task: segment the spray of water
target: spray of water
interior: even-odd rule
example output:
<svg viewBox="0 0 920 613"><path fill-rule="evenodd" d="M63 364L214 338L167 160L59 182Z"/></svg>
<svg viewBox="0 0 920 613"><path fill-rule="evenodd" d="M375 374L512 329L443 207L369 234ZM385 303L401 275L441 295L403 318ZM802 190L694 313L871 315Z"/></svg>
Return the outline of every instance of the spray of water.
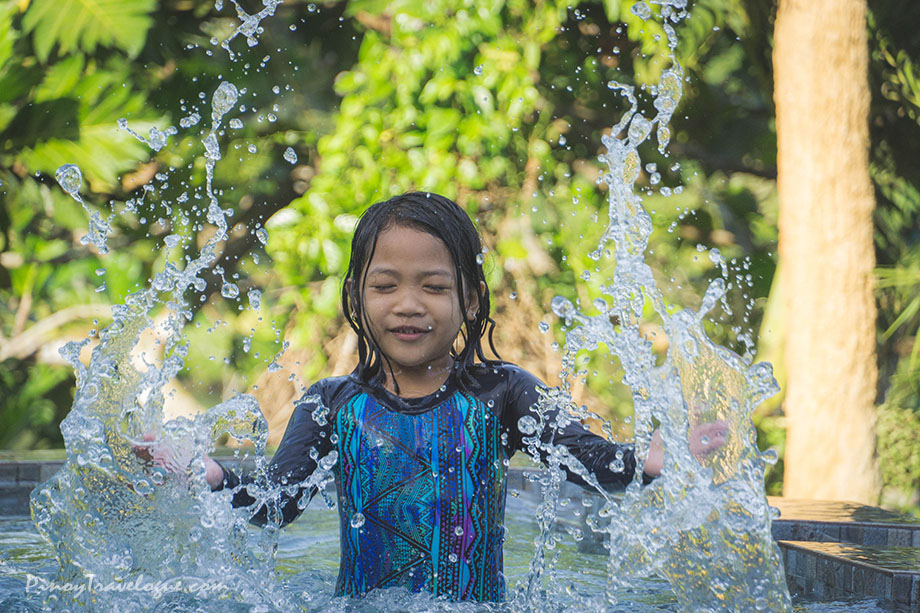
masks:
<svg viewBox="0 0 920 613"><path fill-rule="evenodd" d="M206 161L203 222L215 230L196 258L170 259L147 287L126 297L124 304L113 307L113 321L102 333L86 367L79 356L89 339L68 344L61 352L74 366L77 382L73 407L61 426L67 454L66 466L32 493L32 517L39 532L52 544L61 569L54 580L63 585L82 585L84 589L49 592L45 607L91 611L147 610L152 600L191 597L188 586L208 586L195 592L199 602L212 598L289 608L288 597L273 588L273 557L277 544L277 529L264 529L255 545L249 541L246 513L233 511L228 501L233 492L211 493L205 479L204 456L222 434L254 443L257 484L251 488L260 502L279 499L279 488L266 482L264 450L269 428L254 397L241 394L195 417L164 421L164 388L184 368L189 346L182 333L193 314L189 301L200 297L207 286L202 274L214 267L221 243L227 239L229 211L222 209L212 184L214 168L221 156L218 138L225 116L236 107L241 93L234 84L224 80L211 95L210 125L202 138ZM90 210L79 195L82 179L79 167L65 164L55 174L61 187L90 213L90 232L81 240L105 254L112 225L98 213ZM163 349L162 360L135 353L141 334L154 326L150 313L161 310L159 336ZM241 23L230 38L243 33L252 45L260 29L259 22L281 2L266 2L262 12L247 16L237 4ZM168 448L171 458L167 466L150 467L134 452L137 447ZM154 130L145 138L133 132L124 119L118 125L157 151L177 129ZM174 232L163 239L167 249L189 241L189 236ZM225 279L220 293L226 298L237 298L240 287ZM137 211L152 188L148 185L140 198L128 202L126 210ZM306 485L321 486L328 473L317 472ZM255 289L249 293L250 308L258 309L261 295ZM184 129L200 123L199 118L179 123Z"/></svg>
<svg viewBox="0 0 920 613"><path fill-rule="evenodd" d="M540 530L528 578L515 594L512 608L532 611L563 588L554 578L553 561L563 468L581 474L605 501L586 524L603 536L610 551L608 594L567 598L577 606L600 610L617 603L617 591L655 573L667 577L685 610L790 610L778 553L770 535L770 514L763 491L763 471L771 458L754 447L751 410L777 389L768 365L754 364L711 342L702 330L702 318L725 294L724 280L718 277L706 291L699 309L670 313L643 257L653 225L634 186L642 167L638 147L654 135L663 154L670 139L669 121L681 98L683 73L673 54L677 42L674 25L685 16L686 0L657 0L673 61L653 90L654 117L640 113L640 95L629 84L609 83L630 106L605 140L609 207L607 228L591 257L616 263L595 315L585 314L562 296L552 300L552 310L568 326L562 372L567 383L575 373L575 356L603 344L619 359L635 401L637 457L644 459L655 423L660 425L666 455L663 475L648 487L634 482L619 499L607 494L566 449L541 442L541 431L593 416L570 401L568 386L546 393L535 414L518 424L532 455L548 457L548 467L539 479L543 498L537 514ZM32 514L39 531L53 545L60 565L58 581L94 580L97 585L125 585L142 579L149 585L193 580L215 588L208 597L197 596L186 604L200 607L211 597L288 610L297 606L273 576L278 529L270 523L252 544L247 510L233 511L228 501L233 492L209 492L202 458L221 434L253 441L256 481L248 492L275 512L281 489L323 488L336 457L320 458L321 469L301 483L272 485L266 477L264 451L268 428L254 398L241 394L197 417L163 421L163 388L184 366L189 347L181 332L192 317L189 302L207 288L202 274L215 266L219 244L227 238L227 217L212 187L213 171L221 156L218 137L226 115L235 109L242 93L227 80L212 93L210 123L202 138L206 161L203 220L215 230L197 258L168 262L150 284L113 309L113 323L103 331L87 367L78 359L85 342L69 344L63 351L78 373L74 407L61 426L67 450L66 467L32 494ZM46 606L86 610L148 609L150 594L97 591L49 594ZM700 459L689 452L688 433L695 424L716 420L729 424L731 440L714 455ZM281 0L265 0L261 12L248 14L233 0L240 23L221 45L233 57L229 42L239 35L257 45L261 20L273 14ZM649 342L638 329L647 302L659 314L670 345L666 360L658 365ZM133 355L141 332L151 327L154 309L163 309L163 358L159 362ZM170 447L175 466L191 466L186 476L144 465L131 448L144 445ZM84 239L104 254L111 224L84 205L90 215L90 232ZM78 201L82 178L78 167L65 165L56 174L61 187ZM123 120L118 125L158 151L176 128L137 135ZM406 609L434 607L430 599L393 595ZM221 295L237 300L242 290L224 278ZM190 239L180 232L164 237L165 247L174 248ZM640 1L632 9L642 19L653 18L652 7ZM202 117L196 112L178 122L183 130L199 125ZM254 289L248 295L251 308L259 309L261 295ZM392 608L395 600L376 594L367 603L383 598L380 608ZM164 591L163 600L186 598L188 593ZM721 255L710 253L714 263L725 270ZM137 211L146 193L126 207ZM283 159L296 164L296 154L289 150ZM258 240L268 241L264 228L257 229Z"/></svg>
<svg viewBox="0 0 920 613"><path fill-rule="evenodd" d="M609 552L607 602L616 603L617 591L653 574L667 578L684 610L791 611L779 549L773 541L770 527L771 515L763 487L764 468L777 460L774 452L759 452L751 416L755 407L778 390L769 363L755 364L712 342L702 328L703 317L725 296L725 280L719 276L708 286L699 308L670 313L644 256L653 224L634 185L642 168L639 147L656 131L659 152L665 153L670 137L669 121L681 98L683 73L674 53L678 40L673 26L686 16L686 0L656 0L671 53L671 64L651 90L656 114L649 119L640 110L640 97L633 86L613 81L607 85L625 98L629 107L603 142L607 152L600 158L608 167L602 179L608 186L608 223L592 258L613 260L615 267L603 292L607 299L595 300L596 315L585 314L564 297L553 298L552 309L568 328L562 361L564 389L545 396L538 410L540 427L560 427L570 420L596 416L573 404L567 394L579 352L593 352L602 344L619 359L634 400L638 476L657 423L665 443L665 464L661 477L643 488L638 479L616 500L594 485L607 501L589 526L604 535ZM534 435L529 439L531 455L546 454L551 468L540 481L544 499L537 516L542 529L522 602L532 603L547 583L552 586L552 566L546 553L553 548L562 466L590 478L565 449L541 443ZM728 424L729 441L715 453L701 458L690 453L689 434L695 425L720 420ZM647 303L660 316L669 345L665 361L658 366L651 343L638 329ZM642 19L653 18L651 6L639 1L631 10ZM710 257L723 270L727 267L718 252ZM555 422L548 422L549 409L561 409ZM536 434L538 425L527 423L521 429Z"/></svg>

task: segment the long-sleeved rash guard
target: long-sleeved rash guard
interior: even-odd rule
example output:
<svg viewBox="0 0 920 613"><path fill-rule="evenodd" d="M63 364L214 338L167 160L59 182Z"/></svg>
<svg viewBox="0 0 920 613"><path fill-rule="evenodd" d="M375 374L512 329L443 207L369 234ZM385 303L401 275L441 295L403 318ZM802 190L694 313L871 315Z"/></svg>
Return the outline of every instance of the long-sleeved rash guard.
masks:
<svg viewBox="0 0 920 613"><path fill-rule="evenodd" d="M336 450L338 461L333 469L340 513L341 563L335 594L357 596L376 588L399 586L457 600L499 601L504 597L502 545L508 461L514 452L528 446L518 424L524 416L537 417L530 409L540 400L538 389L546 387L537 378L515 365L500 363L474 367L475 385L461 390L453 372L439 392L420 398L400 398L379 385L362 384L354 375L325 379L314 384L296 407L267 473L274 483L298 484L316 470L317 460ZM560 430L547 427L540 439L565 446L605 488L623 487L632 480L636 467L632 446L610 443L573 421ZM301 496L313 496L315 489L293 487L280 500L282 524L290 523L302 511ZM224 486L234 488L233 506L252 506L256 501L237 476L224 467ZM260 507L250 521L262 525L269 519L265 504ZM569 473L569 479L580 482L579 476ZM623 470L611 471L612 462Z"/></svg>

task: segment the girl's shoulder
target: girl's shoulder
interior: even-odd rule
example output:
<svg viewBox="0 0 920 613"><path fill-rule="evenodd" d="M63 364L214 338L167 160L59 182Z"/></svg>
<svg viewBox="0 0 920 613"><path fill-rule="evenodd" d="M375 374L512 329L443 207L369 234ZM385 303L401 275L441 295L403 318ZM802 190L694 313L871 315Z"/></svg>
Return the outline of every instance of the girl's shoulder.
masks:
<svg viewBox="0 0 920 613"><path fill-rule="evenodd" d="M317 381L308 388L298 404L311 403L321 403L329 408L333 408L341 403L341 400L357 393L360 386L353 374L343 376L329 377Z"/></svg>
<svg viewBox="0 0 920 613"><path fill-rule="evenodd" d="M473 378L487 387L491 387L497 384L506 389L523 388L531 391L536 387L547 387L536 375L513 363L504 361L491 361L486 363L477 363L472 370Z"/></svg>

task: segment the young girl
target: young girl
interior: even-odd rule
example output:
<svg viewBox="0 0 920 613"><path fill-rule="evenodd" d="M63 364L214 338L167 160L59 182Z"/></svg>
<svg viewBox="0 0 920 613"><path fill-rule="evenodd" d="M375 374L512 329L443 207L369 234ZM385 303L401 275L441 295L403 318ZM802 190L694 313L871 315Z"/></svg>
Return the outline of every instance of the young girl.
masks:
<svg viewBox="0 0 920 613"><path fill-rule="evenodd" d="M524 446L532 424L526 421L545 386L536 377L512 364L485 359L481 342L488 328L493 353L489 292L480 262L481 243L473 223L455 202L433 193L408 193L371 206L357 223L342 299L343 311L358 337L358 365L350 375L325 379L314 384L295 408L268 472L274 483L299 484L317 469L317 459L336 451L335 478L341 529L341 565L335 594L357 596L374 589L398 586L459 600L496 601L505 597L502 552L507 470L510 457ZM560 430L549 427L540 435L543 442L564 445L604 487L625 487L634 477L636 462L632 446L608 442L574 421ZM233 506L258 506L246 486L251 483L207 458L207 479L213 489L234 488ZM281 525L294 521L316 489L297 486L281 496ZM724 443L724 424L706 424L693 432L691 450L701 455ZM645 466L647 477L656 477L663 463L662 443L656 432ZM269 510L262 504L250 521L260 525L270 520Z"/></svg>

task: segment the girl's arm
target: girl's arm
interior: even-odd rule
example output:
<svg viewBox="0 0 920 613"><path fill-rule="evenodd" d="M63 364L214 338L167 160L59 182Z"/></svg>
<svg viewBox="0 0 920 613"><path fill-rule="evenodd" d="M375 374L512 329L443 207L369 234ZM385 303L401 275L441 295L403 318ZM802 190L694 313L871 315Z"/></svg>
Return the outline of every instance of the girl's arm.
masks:
<svg viewBox="0 0 920 613"><path fill-rule="evenodd" d="M304 496L309 496L307 502L318 492L318 487L308 485L306 481L317 469L319 460L328 454L333 448L331 441L332 428L329 420L318 415L325 415L326 411L316 411L324 404L315 385L308 392L304 399L296 405L281 442L267 469L268 483L259 483L250 475L239 476L231 470L211 459L207 458L208 482L212 490L233 489L232 506L237 507L248 507L254 512L249 522L261 526L271 521L280 521L282 527L297 518L307 504L301 502ZM281 485L281 491L260 501L260 491L275 490Z"/></svg>
<svg viewBox="0 0 920 613"><path fill-rule="evenodd" d="M268 482L259 483L250 475L240 475L205 455L206 480L212 491L233 488L232 506L237 507L250 507L253 512L250 522L262 526L271 519L285 525L294 520L302 510L301 499L307 494L311 499L318 489L304 483L317 469L318 461L331 451L331 423L324 418L313 416L321 414L317 410L323 403L320 385L311 388L302 400L295 407L282 440L267 469ZM133 452L141 458L174 474L187 474L189 460L179 461L168 446L155 444L151 447L135 447ZM272 489L274 496L259 493ZM148 441L154 441L153 434L143 437ZM278 492L278 486L289 485Z"/></svg>
<svg viewBox="0 0 920 613"><path fill-rule="evenodd" d="M592 432L579 422L573 420L560 430L553 427L558 411L550 411L546 417L547 426L539 436L544 445L563 445L597 480L606 489L617 489L627 486L633 479L637 465L634 445L612 442ZM526 417L536 418L536 414L530 409L540 401L539 389L547 389L546 385L531 374L515 366L507 365L498 375L508 377L503 420L509 434L509 441L513 450L526 448L520 428L520 419ZM727 427L723 421L696 426L690 433L691 452L695 455L702 456L724 445ZM664 450L661 434L657 430L653 433L644 467L643 481L647 483L660 475L664 462ZM587 485L581 476L565 467L568 479L581 485ZM541 458L545 463L547 454L545 449L540 449Z"/></svg>

